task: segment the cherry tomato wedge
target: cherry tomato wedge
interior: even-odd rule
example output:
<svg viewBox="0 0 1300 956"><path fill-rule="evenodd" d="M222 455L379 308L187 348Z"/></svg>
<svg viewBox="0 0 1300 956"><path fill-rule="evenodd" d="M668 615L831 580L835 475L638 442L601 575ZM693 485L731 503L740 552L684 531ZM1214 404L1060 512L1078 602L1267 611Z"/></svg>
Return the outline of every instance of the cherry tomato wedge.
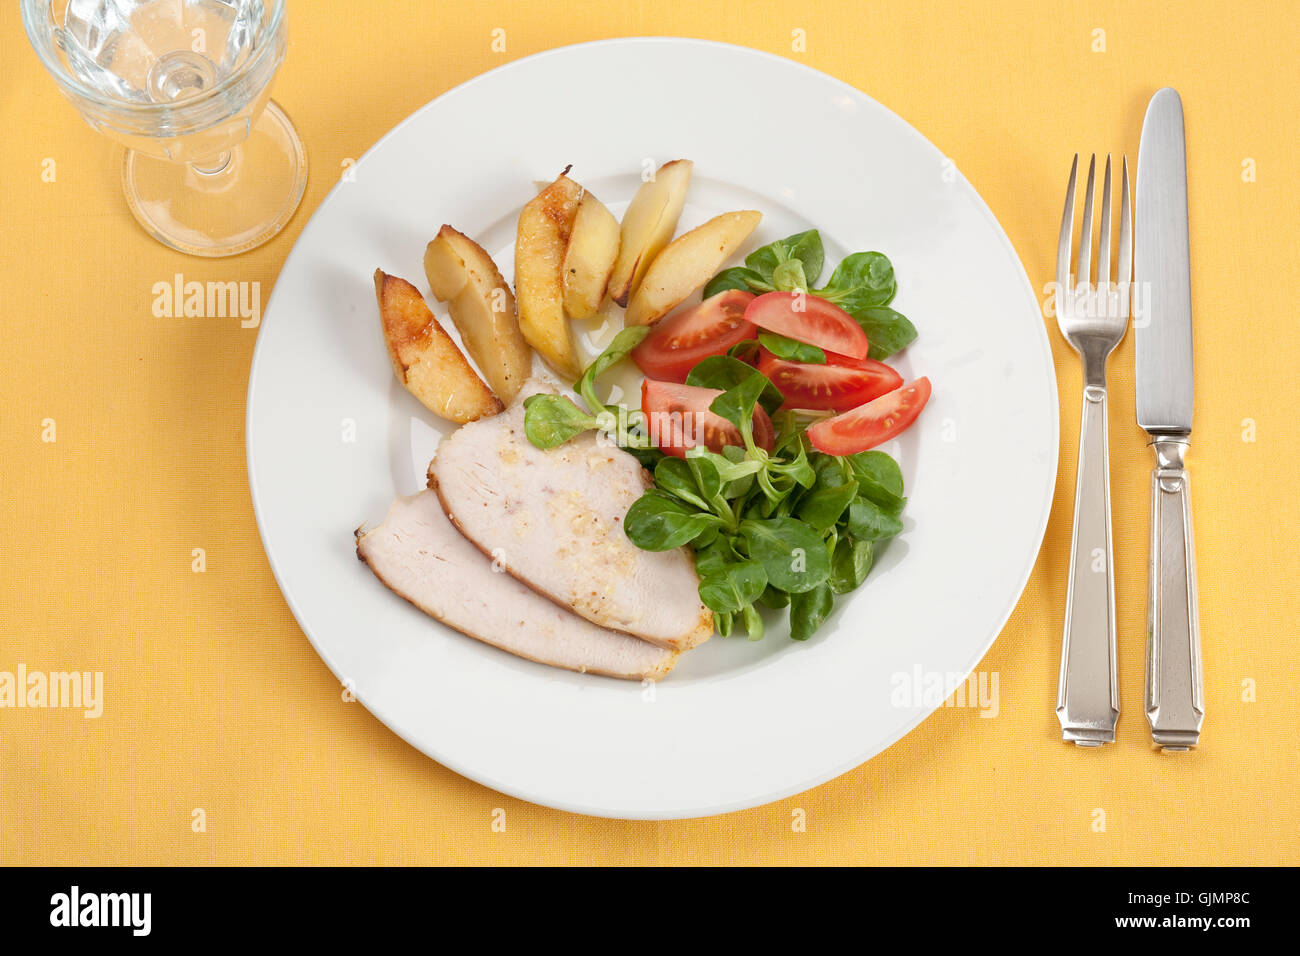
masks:
<svg viewBox="0 0 1300 956"><path fill-rule="evenodd" d="M868 358L856 359L828 352L826 365L783 360L764 349L760 354L758 368L777 388L785 398L787 407L804 409L845 411L871 401L903 385L903 378L888 365Z"/></svg>
<svg viewBox="0 0 1300 956"><path fill-rule="evenodd" d="M931 384L928 378L922 377L913 382L852 410L818 422L808 428L807 434L813 447L825 453L839 456L853 454L871 449L899 435L915 421L931 394Z"/></svg>
<svg viewBox="0 0 1300 956"><path fill-rule="evenodd" d="M647 377L657 380L683 383L693 367L706 357L723 354L734 345L756 336L757 328L744 318L745 308L755 297L753 293L741 290L728 290L661 321L647 337L630 353L633 360Z"/></svg>
<svg viewBox="0 0 1300 956"><path fill-rule="evenodd" d="M825 299L807 293L771 292L756 297L746 308L745 319L759 327L823 349L853 358L867 358L869 345L867 335L860 325L849 314Z"/></svg>
<svg viewBox="0 0 1300 956"><path fill-rule="evenodd" d="M739 429L725 419L709 410L711 403L722 391L648 379L642 384L642 409L647 417L652 441L667 454L683 458L687 449L702 444L717 453L726 445L744 445ZM756 407L753 422L753 437L756 445L770 451L773 447L775 434L772 422L764 409Z"/></svg>

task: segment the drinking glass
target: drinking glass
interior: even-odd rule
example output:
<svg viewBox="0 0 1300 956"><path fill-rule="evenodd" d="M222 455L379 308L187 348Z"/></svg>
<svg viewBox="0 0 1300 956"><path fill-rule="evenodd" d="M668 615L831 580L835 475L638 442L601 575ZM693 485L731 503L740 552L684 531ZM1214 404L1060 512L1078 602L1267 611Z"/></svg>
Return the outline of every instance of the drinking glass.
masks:
<svg viewBox="0 0 1300 956"><path fill-rule="evenodd" d="M24 27L40 60L89 125L126 146L121 182L130 210L144 229L162 243L189 254L214 257L238 254L261 245L281 230L299 205L306 185L307 165L303 144L288 117L269 97L270 83L287 50L285 0L20 0Z"/></svg>

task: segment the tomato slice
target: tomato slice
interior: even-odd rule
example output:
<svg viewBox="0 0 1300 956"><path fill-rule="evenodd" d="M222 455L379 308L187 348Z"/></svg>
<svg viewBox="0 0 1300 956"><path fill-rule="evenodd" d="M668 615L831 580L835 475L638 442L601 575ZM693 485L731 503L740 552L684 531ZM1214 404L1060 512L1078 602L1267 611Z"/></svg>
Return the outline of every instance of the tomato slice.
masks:
<svg viewBox="0 0 1300 956"><path fill-rule="evenodd" d="M808 428L807 434L813 447L825 453L835 455L849 455L871 449L899 435L913 423L931 395L931 384L928 378L922 377L911 383L852 410L818 422Z"/></svg>
<svg viewBox="0 0 1300 956"><path fill-rule="evenodd" d="M665 453L683 458L687 449L702 444L717 453L726 445L744 445L739 429L725 419L709 410L710 403L723 392L718 390L648 379L642 384L642 409L647 417L652 440ZM754 444L769 451L773 448L775 435L773 424L763 407L756 407L753 422Z"/></svg>
<svg viewBox="0 0 1300 956"><path fill-rule="evenodd" d="M759 327L851 358L866 358L869 346L867 335L860 325L846 312L827 300L810 294L786 292L770 292L756 297L746 308L745 319Z"/></svg>
<svg viewBox="0 0 1300 956"><path fill-rule="evenodd" d="M714 296L693 307L662 320L646 338L630 353L633 360L647 377L657 380L683 383L693 367L706 357L723 354L734 345L756 336L757 328L744 318L745 308L755 297L753 293L732 289Z"/></svg>
<svg viewBox="0 0 1300 956"><path fill-rule="evenodd" d="M871 401L900 387L904 380L895 370L883 363L868 358L856 359L828 352L826 365L783 360L764 349L760 354L758 368L777 388L785 398L787 407L804 409L845 411Z"/></svg>

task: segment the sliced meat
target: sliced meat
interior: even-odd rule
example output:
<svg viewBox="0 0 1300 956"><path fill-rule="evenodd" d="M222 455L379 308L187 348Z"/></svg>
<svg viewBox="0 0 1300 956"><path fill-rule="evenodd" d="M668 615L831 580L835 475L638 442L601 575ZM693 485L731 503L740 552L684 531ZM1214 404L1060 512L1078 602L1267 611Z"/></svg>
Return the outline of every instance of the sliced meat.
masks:
<svg viewBox="0 0 1300 956"><path fill-rule="evenodd" d="M450 524L434 491L427 491L395 501L382 525L357 537L357 554L386 586L430 615L462 633L522 657L566 669L628 679L658 679L672 669L678 654L619 632L601 628L555 605L507 574L494 570L491 562Z"/></svg>
<svg viewBox="0 0 1300 956"><path fill-rule="evenodd" d="M626 537L622 523L629 507L652 482L637 460L589 432L546 452L531 445L524 432L524 398L552 388L531 380L503 414L464 426L441 442L429 470L429 486L435 488L449 517L469 540L532 588L588 620L676 650L686 650L713 635L712 615L698 599L698 581L692 554L684 548L666 552L643 552Z"/></svg>

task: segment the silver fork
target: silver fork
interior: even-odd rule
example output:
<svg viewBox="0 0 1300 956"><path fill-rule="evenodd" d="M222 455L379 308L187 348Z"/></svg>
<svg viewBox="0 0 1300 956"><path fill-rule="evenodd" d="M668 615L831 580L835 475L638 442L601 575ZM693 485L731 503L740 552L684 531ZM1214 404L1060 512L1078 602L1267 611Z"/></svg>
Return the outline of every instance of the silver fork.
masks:
<svg viewBox="0 0 1300 956"><path fill-rule="evenodd" d="M1115 612L1109 483L1106 363L1112 351L1122 341L1128 325L1132 259L1130 195L1127 159L1123 161L1117 270L1113 282L1110 277L1111 219L1111 160L1107 157L1102 198L1096 282L1092 279L1091 258L1096 154L1089 165L1076 271L1071 275L1071 253L1078 154L1073 162L1068 186L1058 248L1056 310L1061 333L1083 360L1084 382L1070 571L1065 615L1057 712L1064 740L1084 747L1113 742L1118 715Z"/></svg>

